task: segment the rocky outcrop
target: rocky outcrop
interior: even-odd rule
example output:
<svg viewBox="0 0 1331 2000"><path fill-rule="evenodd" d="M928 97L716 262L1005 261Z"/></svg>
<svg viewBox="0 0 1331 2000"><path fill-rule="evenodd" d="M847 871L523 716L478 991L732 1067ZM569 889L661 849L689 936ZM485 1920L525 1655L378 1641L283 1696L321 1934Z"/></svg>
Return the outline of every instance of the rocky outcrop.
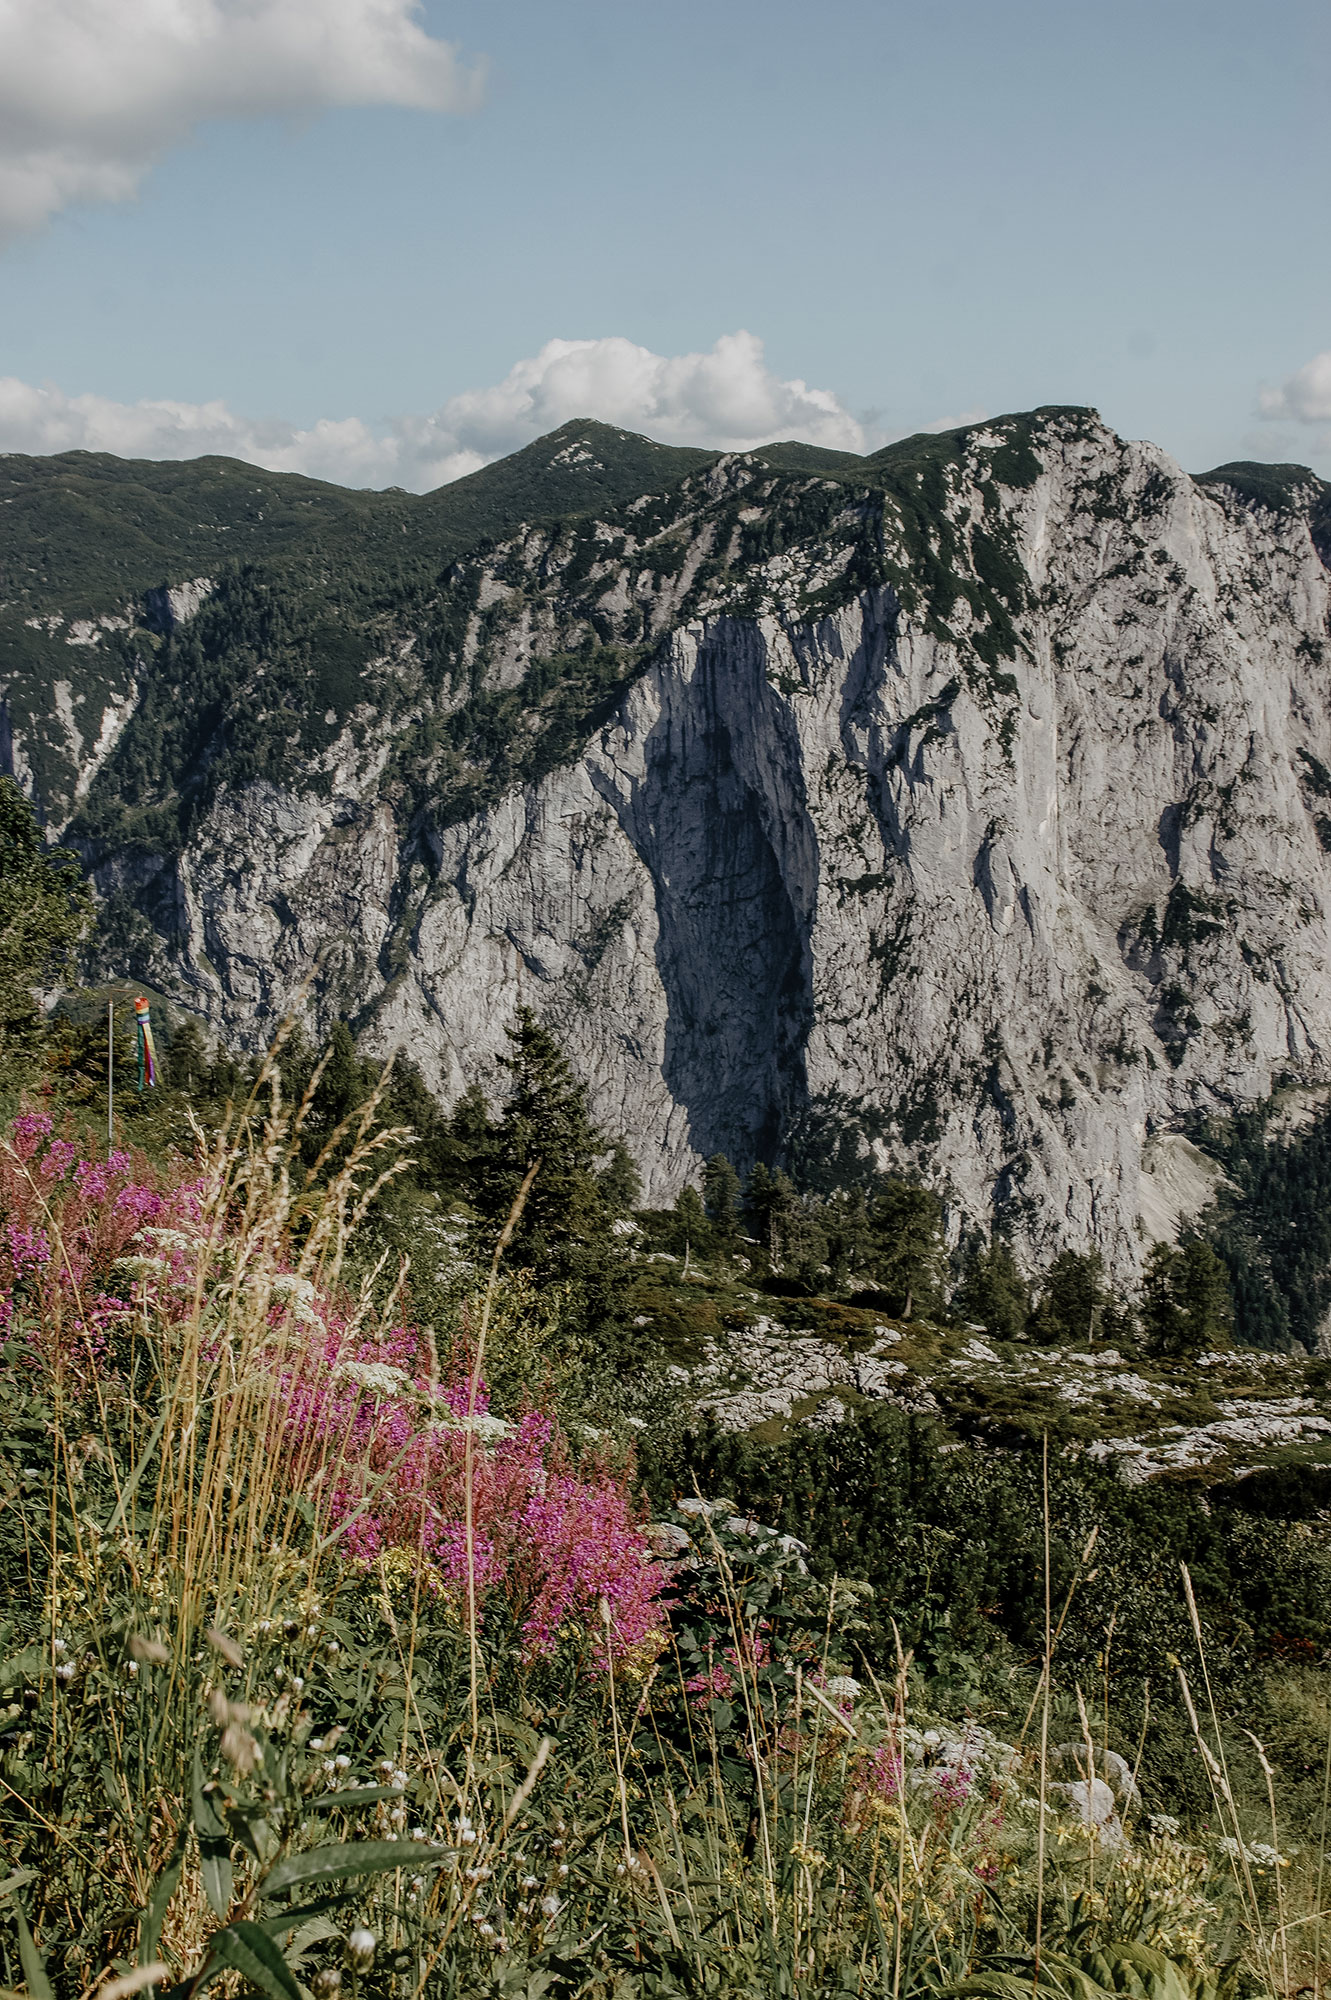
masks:
<svg viewBox="0 0 1331 2000"><path fill-rule="evenodd" d="M179 852L99 851L99 882L153 922L139 965L233 1039L259 1044L288 1007L357 1017L372 1048L404 1047L448 1097L493 1069L515 1006L531 1003L562 1035L604 1126L629 1138L653 1198L669 1197L709 1153L772 1158L795 1138L807 1155L847 1141L944 1189L956 1217L1000 1218L1033 1257L1097 1244L1121 1276L1140 1266L1143 1147L1196 1112L1266 1098L1277 1081L1331 1078L1331 664L1327 581L1303 495L1264 509L1225 484L1194 482L1154 446L1123 444L1087 412L1050 412L958 433L876 485L776 474L758 459L732 458L593 530L526 529L449 572L443 588L461 637L451 679L421 669L409 619L380 663L373 691L307 768L219 785ZM526 690L539 664L595 642L619 648L627 669L578 744L462 811L453 763L431 748L468 690Z"/></svg>

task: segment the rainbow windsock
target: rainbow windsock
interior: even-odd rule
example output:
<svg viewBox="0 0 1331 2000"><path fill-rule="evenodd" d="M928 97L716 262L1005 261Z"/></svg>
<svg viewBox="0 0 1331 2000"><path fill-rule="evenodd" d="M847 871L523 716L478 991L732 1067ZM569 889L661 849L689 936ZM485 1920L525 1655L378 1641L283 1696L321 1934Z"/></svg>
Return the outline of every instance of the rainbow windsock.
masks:
<svg viewBox="0 0 1331 2000"><path fill-rule="evenodd" d="M155 1047L150 1018L149 1000L139 996L134 1002L134 1011L137 1033L139 1070L138 1087L141 1092L146 1085L152 1088L157 1082L157 1065Z"/></svg>

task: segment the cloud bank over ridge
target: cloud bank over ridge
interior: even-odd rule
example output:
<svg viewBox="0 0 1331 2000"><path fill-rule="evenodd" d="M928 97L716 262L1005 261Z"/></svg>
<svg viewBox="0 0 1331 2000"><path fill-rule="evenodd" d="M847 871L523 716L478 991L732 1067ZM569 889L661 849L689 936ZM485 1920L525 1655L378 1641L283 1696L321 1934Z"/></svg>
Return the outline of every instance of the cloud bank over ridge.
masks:
<svg viewBox="0 0 1331 2000"><path fill-rule="evenodd" d="M478 103L483 71L465 67L453 46L429 36L420 24L418 0L127 0L0 0L0 242L39 226L70 203L130 199L155 161L205 120L224 118L312 114L335 106L386 105L459 113Z"/></svg>
<svg viewBox="0 0 1331 2000"><path fill-rule="evenodd" d="M129 404L0 377L0 451L46 454L82 448L131 458L182 459L211 453L234 457L277 471L293 471L351 486L400 486L422 492L472 471L576 417L591 417L668 442L734 450L789 438L859 453L878 443L830 391L810 387L800 379L782 380L767 367L761 339L742 330L722 337L706 352L664 357L621 337L548 341L537 355L518 362L500 383L455 395L432 414L400 417L378 430L357 417L321 419L309 426L237 416L221 400L197 405L158 399Z"/></svg>

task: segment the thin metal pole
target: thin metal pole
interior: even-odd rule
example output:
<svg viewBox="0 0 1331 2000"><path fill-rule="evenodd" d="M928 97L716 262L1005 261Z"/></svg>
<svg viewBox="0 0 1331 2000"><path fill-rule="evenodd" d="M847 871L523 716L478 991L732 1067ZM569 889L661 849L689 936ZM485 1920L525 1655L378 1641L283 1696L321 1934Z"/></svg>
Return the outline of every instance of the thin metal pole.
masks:
<svg viewBox="0 0 1331 2000"><path fill-rule="evenodd" d="M114 1148L113 1126L114 1052L114 1000L108 1002L108 1111L107 1134L108 1159Z"/></svg>

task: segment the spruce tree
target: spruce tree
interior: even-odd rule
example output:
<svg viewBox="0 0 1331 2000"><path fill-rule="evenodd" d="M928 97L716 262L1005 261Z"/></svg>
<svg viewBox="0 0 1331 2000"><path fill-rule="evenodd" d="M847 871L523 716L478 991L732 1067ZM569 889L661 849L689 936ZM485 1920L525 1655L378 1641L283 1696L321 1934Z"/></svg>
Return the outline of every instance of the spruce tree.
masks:
<svg viewBox="0 0 1331 2000"><path fill-rule="evenodd" d="M743 1200L743 1217L749 1235L769 1256L771 1252L771 1222L776 1193L773 1177L761 1161L752 1167L744 1187Z"/></svg>
<svg viewBox="0 0 1331 2000"><path fill-rule="evenodd" d="M165 1082L171 1088L197 1095L203 1094L208 1088L212 1065L201 1028L195 1021L186 1021L174 1029L165 1048L162 1066Z"/></svg>
<svg viewBox="0 0 1331 2000"><path fill-rule="evenodd" d="M673 1215L672 1248L684 1258L686 1265L709 1256L713 1246L713 1231L702 1200L695 1188L686 1184L680 1191L674 1204Z"/></svg>
<svg viewBox="0 0 1331 2000"><path fill-rule="evenodd" d="M613 1216L617 1218L628 1218L640 1204L642 1189L641 1177L630 1153L622 1140L616 1140L608 1164L600 1170L599 1179L603 1195Z"/></svg>
<svg viewBox="0 0 1331 2000"><path fill-rule="evenodd" d="M507 1033L512 1051L502 1060L512 1079L512 1090L497 1122L490 1127L486 1153L479 1162L473 1201L482 1219L478 1249L488 1255L511 1211L525 1175L536 1162L540 1163L507 1257L531 1271L542 1284L575 1286L589 1330L607 1331L618 1319L623 1264L610 1229L613 1216L597 1167L612 1145L590 1122L584 1092L556 1039L526 1006Z"/></svg>
<svg viewBox="0 0 1331 2000"><path fill-rule="evenodd" d="M719 1152L705 1163L702 1178L702 1199L706 1214L712 1225L716 1247L723 1254L732 1254L738 1247L740 1233L737 1212L741 1189L740 1179L728 1157Z"/></svg>
<svg viewBox="0 0 1331 2000"><path fill-rule="evenodd" d="M359 1058L349 1024L340 1019L334 1026L329 1042L322 1074L316 1087L311 1107L311 1123L315 1135L323 1142L363 1104L373 1086L371 1068Z"/></svg>
<svg viewBox="0 0 1331 2000"><path fill-rule="evenodd" d="M988 1243L976 1246L967 1261L962 1279L952 1299L952 1317L981 1323L994 1338L1017 1340L1024 1336L1030 1311L1029 1290L1008 1244L995 1235Z"/></svg>
<svg viewBox="0 0 1331 2000"><path fill-rule="evenodd" d="M871 1274L874 1248L874 1232L870 1217L868 1199L864 1189L860 1187L833 1196L823 1204L822 1219L828 1242L828 1257L835 1289L844 1290L854 1284L864 1284Z"/></svg>
<svg viewBox="0 0 1331 2000"><path fill-rule="evenodd" d="M297 1022L283 1040L273 1059L279 1078L283 1099L289 1108L295 1107L303 1098L311 1080L317 1058L315 1050L311 1047L301 1025Z"/></svg>
<svg viewBox="0 0 1331 2000"><path fill-rule="evenodd" d="M773 1272L794 1276L805 1282L812 1282L827 1261L828 1243L816 1209L802 1200L790 1177L782 1171L771 1172L759 1162L751 1171L744 1193L744 1211L751 1235L769 1257Z"/></svg>
<svg viewBox="0 0 1331 2000"><path fill-rule="evenodd" d="M1056 1258L1046 1275L1028 1327L1031 1337L1042 1344L1085 1344L1101 1339L1116 1339L1124 1332L1122 1318L1105 1283L1103 1259L1098 1251L1083 1253L1064 1251Z"/></svg>
<svg viewBox="0 0 1331 2000"><path fill-rule="evenodd" d="M874 1237L874 1272L883 1290L897 1297L899 1314L906 1318L935 1311L942 1305L946 1252L942 1231L942 1210L937 1195L899 1179L889 1179L870 1203L869 1217Z"/></svg>
<svg viewBox="0 0 1331 2000"><path fill-rule="evenodd" d="M1153 1352L1168 1356L1191 1356L1209 1348L1228 1346L1231 1341L1232 1307L1227 1269L1208 1242L1195 1237L1176 1249L1165 1243L1156 1243L1147 1259L1142 1298L1142 1326Z"/></svg>
<svg viewBox="0 0 1331 2000"><path fill-rule="evenodd" d="M475 1156L488 1149L491 1142L491 1126L489 1108L483 1091L478 1084L472 1083L455 1104L449 1123L449 1136L467 1157Z"/></svg>
<svg viewBox="0 0 1331 2000"><path fill-rule="evenodd" d="M821 1204L801 1195L785 1172L775 1175L777 1199L771 1224L774 1242L774 1261L779 1269L815 1288L827 1268L828 1238L822 1222Z"/></svg>

